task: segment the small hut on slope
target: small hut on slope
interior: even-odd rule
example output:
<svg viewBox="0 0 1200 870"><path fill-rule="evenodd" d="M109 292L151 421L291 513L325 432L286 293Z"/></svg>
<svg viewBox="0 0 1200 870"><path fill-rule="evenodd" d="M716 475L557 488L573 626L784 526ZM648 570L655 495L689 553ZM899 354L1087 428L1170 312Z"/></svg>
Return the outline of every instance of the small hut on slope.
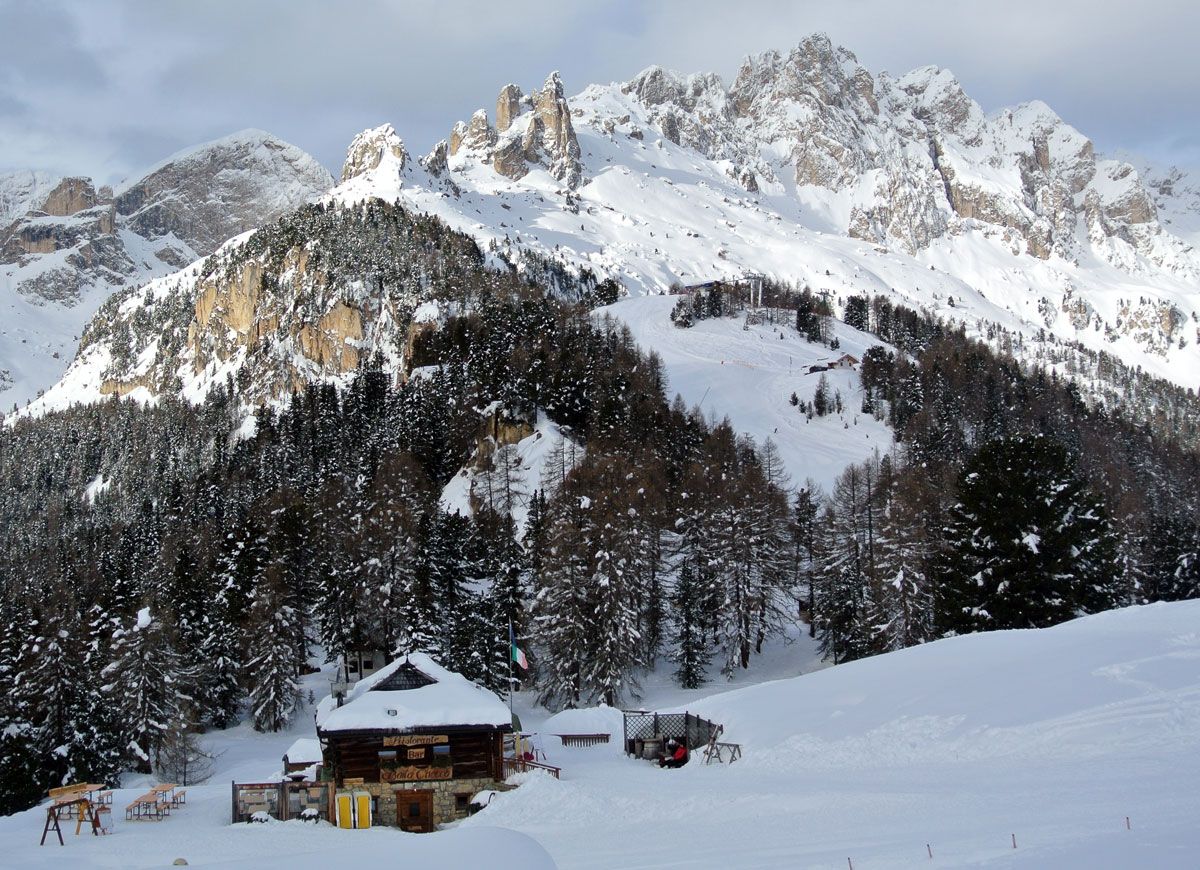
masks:
<svg viewBox="0 0 1200 870"><path fill-rule="evenodd" d="M317 712L317 732L326 770L339 788L370 793L372 824L393 825L412 831L433 831L436 825L466 816L472 795L503 780L503 734L512 731L510 711L499 696L442 667L427 655L414 653L387 665L355 685L341 706L326 702Z"/></svg>

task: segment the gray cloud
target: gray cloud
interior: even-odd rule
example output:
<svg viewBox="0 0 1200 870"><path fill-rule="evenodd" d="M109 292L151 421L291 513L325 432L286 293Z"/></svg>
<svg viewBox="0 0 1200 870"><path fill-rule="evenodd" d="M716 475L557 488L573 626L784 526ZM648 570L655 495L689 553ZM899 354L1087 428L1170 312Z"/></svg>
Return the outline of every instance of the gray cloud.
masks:
<svg viewBox="0 0 1200 870"><path fill-rule="evenodd" d="M0 2L0 167L42 166L110 180L177 149L251 125L269 130L309 150L335 171L350 138L361 128L390 120L415 151L424 151L476 108L491 107L499 87L512 80L529 89L559 68L571 92L593 82L623 81L654 62L683 71L716 71L729 82L744 56L772 48L786 50L812 31L826 31L871 70L899 74L928 63L952 69L985 110L1041 98L1106 150L1124 148L1195 165L1200 131L1200 56L1189 44L1200 28L1200 9L1175 0L1145 0L1136 11L1076 0L1017 0L1004 4L848 0L835 4L805 0L661 0L656 3L512 0L506 3L363 0L345 5L309 0L215 0L201 4L172 0L114 0L81 4ZM6 109L3 93L20 102Z"/></svg>

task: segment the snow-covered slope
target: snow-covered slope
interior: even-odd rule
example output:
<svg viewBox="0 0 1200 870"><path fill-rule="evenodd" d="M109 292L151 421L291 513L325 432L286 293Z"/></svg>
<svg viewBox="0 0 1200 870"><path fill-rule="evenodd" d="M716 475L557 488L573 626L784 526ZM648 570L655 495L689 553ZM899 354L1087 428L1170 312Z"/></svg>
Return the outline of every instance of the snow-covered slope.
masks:
<svg viewBox="0 0 1200 870"><path fill-rule="evenodd" d="M47 172L35 170L21 170L19 171L0 173L0 226L6 226L27 212L39 207L60 180Z"/></svg>
<svg viewBox="0 0 1200 870"><path fill-rule="evenodd" d="M563 780L535 777L462 825L503 825L531 835L544 844L561 868L652 867L846 867L848 857L855 867L1191 868L1200 849L1200 799L1194 787L1200 763L1200 601L1112 611L1045 630L970 635L688 702L686 709L725 724L725 739L741 744L745 756L733 765L704 765L699 758L678 772L620 756L619 746L570 750L544 740L551 763L564 767ZM604 711L571 716L582 725L614 721ZM557 716L544 731L575 727Z"/></svg>
<svg viewBox="0 0 1200 870"><path fill-rule="evenodd" d="M51 178L43 173L21 172L0 177L0 402L23 403L59 379L75 349L84 326L111 292L173 271L216 248L229 237L259 225L327 190L333 181L328 172L304 152L261 131L247 130L176 154L115 189L94 187L89 178Z"/></svg>
<svg viewBox="0 0 1200 870"><path fill-rule="evenodd" d="M607 708L566 712L550 718L523 695L516 698L520 719L563 778L525 773L517 790L496 795L482 812L438 835L411 835L392 829L345 831L297 822L230 826L228 781L267 781L279 771L281 755L296 738L314 734L306 715L284 734L258 734L247 725L202 736L219 768L208 785L188 787L188 805L163 822L126 822L118 808L146 790L145 778L130 776L115 798L115 836L96 839L66 829L66 846L36 846L44 815L40 807L0 819L0 849L13 867L166 867L178 856L205 867L325 867L332 860L354 865L390 860L417 867L700 868L845 868L960 867L1053 868L1057 870L1191 870L1199 852L1200 694L1200 602L1190 601L1112 611L1042 630L999 632L955 638L796 676L813 665L808 639L768 650L772 680L688 700L682 707L726 725L725 739L742 744L743 758L732 765L704 765L699 754L683 770L667 771L620 754L620 714ZM606 746L565 749L552 734L599 731L618 738ZM664 711L679 703L681 692L649 679L645 708ZM305 689L327 688L328 672L305 677Z"/></svg>

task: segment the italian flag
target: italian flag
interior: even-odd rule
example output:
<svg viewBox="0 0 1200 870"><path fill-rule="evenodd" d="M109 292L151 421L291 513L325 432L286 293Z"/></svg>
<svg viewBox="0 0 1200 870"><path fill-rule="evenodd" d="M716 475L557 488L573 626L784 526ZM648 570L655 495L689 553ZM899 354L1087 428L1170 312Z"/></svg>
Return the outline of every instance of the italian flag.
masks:
<svg viewBox="0 0 1200 870"><path fill-rule="evenodd" d="M525 653L516 645L515 634L510 620L509 628L510 642L511 660L525 670L528 670L528 662Z"/></svg>

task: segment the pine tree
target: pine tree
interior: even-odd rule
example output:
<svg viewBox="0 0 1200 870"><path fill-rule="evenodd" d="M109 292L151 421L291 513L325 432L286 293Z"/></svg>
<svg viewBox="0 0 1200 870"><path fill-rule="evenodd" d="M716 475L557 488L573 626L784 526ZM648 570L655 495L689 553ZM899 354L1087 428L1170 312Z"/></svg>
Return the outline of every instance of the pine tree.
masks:
<svg viewBox="0 0 1200 870"><path fill-rule="evenodd" d="M706 679L706 670L712 656L704 640L702 628L703 614L701 608L702 599L694 570L689 561L684 561L680 567L674 593L675 606L673 616L675 644L670 659L676 666L675 677L681 688L692 689L700 687Z"/></svg>
<svg viewBox="0 0 1200 870"><path fill-rule="evenodd" d="M113 662L102 672L109 682L105 690L112 709L119 711L127 739L126 743L129 759L141 772L149 772L170 724L178 719L191 701L181 690L181 665L161 622L152 616L150 608L142 608L134 621L117 630L113 637Z"/></svg>
<svg viewBox="0 0 1200 870"><path fill-rule="evenodd" d="M828 382L825 375L821 374L813 397L812 404L814 412L818 417L822 417L829 413L831 409L831 400L829 394Z"/></svg>
<svg viewBox="0 0 1200 870"><path fill-rule="evenodd" d="M250 710L255 730L278 732L289 724L301 701L294 644L297 619L292 607L285 603L288 593L278 567L272 566L262 577L255 591L247 626L248 643L246 669L246 681L249 686Z"/></svg>
<svg viewBox="0 0 1200 870"><path fill-rule="evenodd" d="M948 550L942 569L939 623L943 630L959 633L993 629L1043 627L1069 619L1077 613L1110 607L1119 590L1115 569L1115 539L1102 505L1076 474L1064 447L1046 436L1021 436L988 443L965 465L958 482L958 502L952 509L946 535Z"/></svg>

